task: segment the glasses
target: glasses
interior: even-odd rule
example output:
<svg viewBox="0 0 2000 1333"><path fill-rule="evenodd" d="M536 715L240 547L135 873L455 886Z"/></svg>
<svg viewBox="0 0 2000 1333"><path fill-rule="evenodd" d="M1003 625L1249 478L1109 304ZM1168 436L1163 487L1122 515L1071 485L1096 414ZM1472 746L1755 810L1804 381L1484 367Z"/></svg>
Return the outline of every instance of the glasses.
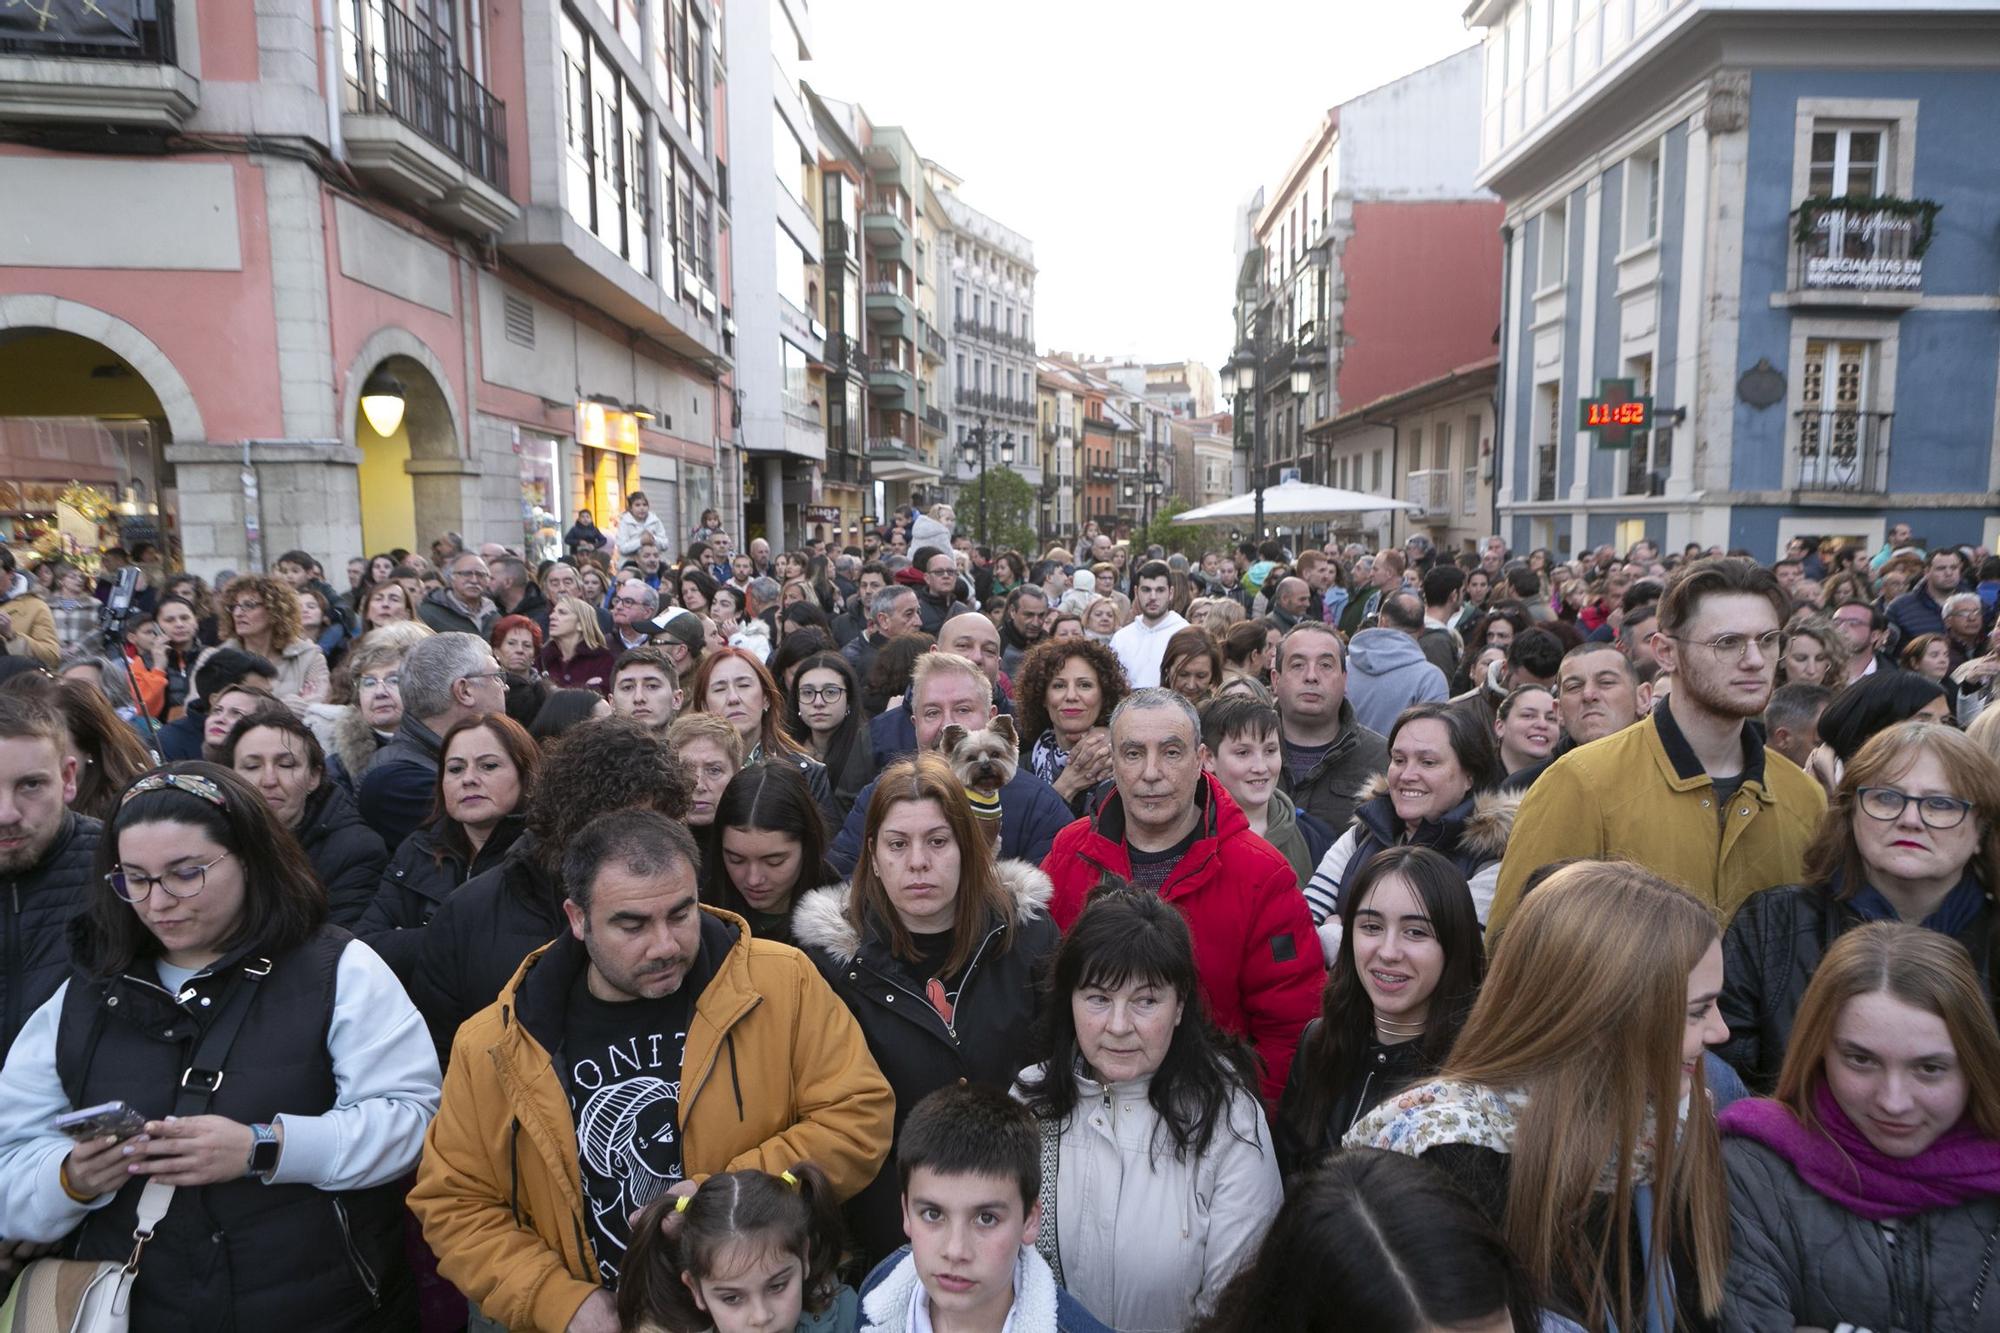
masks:
<svg viewBox="0 0 2000 1333"><path fill-rule="evenodd" d="M135 906L147 900L155 887L177 900L194 897L205 888L206 871L230 855L226 850L208 863L171 869L162 876L149 876L130 873L121 868L105 875L106 883L120 900Z"/></svg>
<svg viewBox="0 0 2000 1333"><path fill-rule="evenodd" d="M931 568L926 571L927 575L933 577L948 575L954 575L958 572L955 565L953 566Z"/></svg>
<svg viewBox="0 0 2000 1333"><path fill-rule="evenodd" d="M638 607L643 607L647 605L645 599L627 596L621 596L614 599L614 605L618 605Z"/></svg>
<svg viewBox="0 0 2000 1333"><path fill-rule="evenodd" d="M1946 613L1948 619L1966 616L1978 617L1982 614L1981 609L1976 607L1963 607Z"/></svg>
<svg viewBox="0 0 2000 1333"><path fill-rule="evenodd" d="M469 673L458 679L472 681L483 680L504 681L507 675L505 669L497 669L490 671Z"/></svg>
<svg viewBox="0 0 2000 1333"><path fill-rule="evenodd" d="M400 688L400 676L393 674L386 676L376 676L370 675L361 677L358 682L359 686L364 689L386 688L394 690Z"/></svg>
<svg viewBox="0 0 2000 1333"><path fill-rule="evenodd" d="M1872 818L1886 822L1899 820L1908 804L1916 803L1922 824L1933 830L1947 830L1959 826L1973 806L1972 802L1953 797L1937 795L1915 796L1893 788L1881 787L1864 787L1857 790L1858 803L1863 812Z"/></svg>
<svg viewBox="0 0 2000 1333"><path fill-rule="evenodd" d="M827 685L822 687L802 686L798 691L800 700L805 703L817 703L824 702L829 704L838 702L845 696L845 687L840 685Z"/></svg>
<svg viewBox="0 0 2000 1333"><path fill-rule="evenodd" d="M264 609L264 604L260 601L243 601L232 604L231 611L235 613L245 613Z"/></svg>
<svg viewBox="0 0 2000 1333"><path fill-rule="evenodd" d="M1767 658L1782 654L1789 638L1783 631L1772 631L1765 634L1753 637L1734 633L1720 635L1710 640L1692 640L1673 635L1664 636L1680 643L1706 647L1719 658L1741 661L1746 660L1750 646L1753 642L1761 655Z"/></svg>

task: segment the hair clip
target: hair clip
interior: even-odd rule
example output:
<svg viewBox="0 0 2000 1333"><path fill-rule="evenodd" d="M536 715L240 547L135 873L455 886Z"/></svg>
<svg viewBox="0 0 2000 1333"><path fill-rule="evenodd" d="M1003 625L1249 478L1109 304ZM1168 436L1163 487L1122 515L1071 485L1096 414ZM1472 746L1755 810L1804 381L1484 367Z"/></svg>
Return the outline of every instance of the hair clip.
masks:
<svg viewBox="0 0 2000 1333"><path fill-rule="evenodd" d="M204 800L220 808L226 808L226 802L220 786L211 779L194 774L154 772L141 777L128 788L120 800L121 807L141 794L171 788Z"/></svg>
<svg viewBox="0 0 2000 1333"><path fill-rule="evenodd" d="M676 1201L674 1211L678 1214L685 1213L689 1205L692 1195L680 1195Z"/></svg>
<svg viewBox="0 0 2000 1333"><path fill-rule="evenodd" d="M785 1170L780 1173L780 1179L787 1185L796 1191L799 1187L800 1183L797 1177L790 1170Z"/></svg>

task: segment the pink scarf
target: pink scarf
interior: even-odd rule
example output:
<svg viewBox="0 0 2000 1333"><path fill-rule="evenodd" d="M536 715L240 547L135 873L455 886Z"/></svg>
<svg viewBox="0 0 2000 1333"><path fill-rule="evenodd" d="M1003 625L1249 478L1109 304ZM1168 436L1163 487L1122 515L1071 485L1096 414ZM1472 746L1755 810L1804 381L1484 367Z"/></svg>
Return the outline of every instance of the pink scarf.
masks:
<svg viewBox="0 0 2000 1333"><path fill-rule="evenodd" d="M1967 1115L1915 1158L1894 1158L1878 1151L1844 1113L1824 1083L1815 1093L1815 1109L1824 1133L1807 1128L1783 1103L1768 1099L1744 1099L1723 1110L1719 1118L1720 1132L1757 1141L1783 1157L1815 1192L1860 1217L1879 1222L1957 1206L1973 1199L2000 1195L2000 1141L1987 1137Z"/></svg>

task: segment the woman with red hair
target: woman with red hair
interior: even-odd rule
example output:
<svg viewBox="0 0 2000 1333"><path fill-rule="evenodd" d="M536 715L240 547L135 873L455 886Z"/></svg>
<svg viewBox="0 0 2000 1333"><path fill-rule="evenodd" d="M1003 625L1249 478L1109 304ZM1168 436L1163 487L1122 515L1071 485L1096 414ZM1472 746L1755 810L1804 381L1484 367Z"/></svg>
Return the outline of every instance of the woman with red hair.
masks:
<svg viewBox="0 0 2000 1333"><path fill-rule="evenodd" d="M785 699L767 668L752 652L733 646L710 651L703 659L688 690L687 707L692 711L710 713L728 721L743 739L746 766L761 762L788 764L801 772L830 829L838 829L843 819L833 798L826 767L785 730Z"/></svg>

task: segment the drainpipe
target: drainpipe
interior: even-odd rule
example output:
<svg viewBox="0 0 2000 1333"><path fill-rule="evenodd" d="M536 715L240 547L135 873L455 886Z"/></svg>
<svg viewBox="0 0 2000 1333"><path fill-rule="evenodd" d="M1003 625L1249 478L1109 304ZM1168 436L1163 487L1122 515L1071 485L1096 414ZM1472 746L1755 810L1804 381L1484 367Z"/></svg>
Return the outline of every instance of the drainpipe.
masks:
<svg viewBox="0 0 2000 1333"><path fill-rule="evenodd" d="M1515 239L1515 227L1504 223L1499 231L1503 242L1499 366L1493 395L1494 419L1493 449L1487 469L1492 533L1506 537L1501 531L1499 511L1499 482L1506 422L1506 387L1511 368L1506 356L1508 327L1511 319L1509 308L1509 286L1511 275L1511 257Z"/></svg>
<svg viewBox="0 0 2000 1333"><path fill-rule="evenodd" d="M337 6L342 0L319 0L322 54L322 79L326 108L328 152L334 161L344 161L345 156L341 125L342 110L341 103L342 80L339 53L339 26ZM364 80L368 75L365 69L360 71Z"/></svg>

